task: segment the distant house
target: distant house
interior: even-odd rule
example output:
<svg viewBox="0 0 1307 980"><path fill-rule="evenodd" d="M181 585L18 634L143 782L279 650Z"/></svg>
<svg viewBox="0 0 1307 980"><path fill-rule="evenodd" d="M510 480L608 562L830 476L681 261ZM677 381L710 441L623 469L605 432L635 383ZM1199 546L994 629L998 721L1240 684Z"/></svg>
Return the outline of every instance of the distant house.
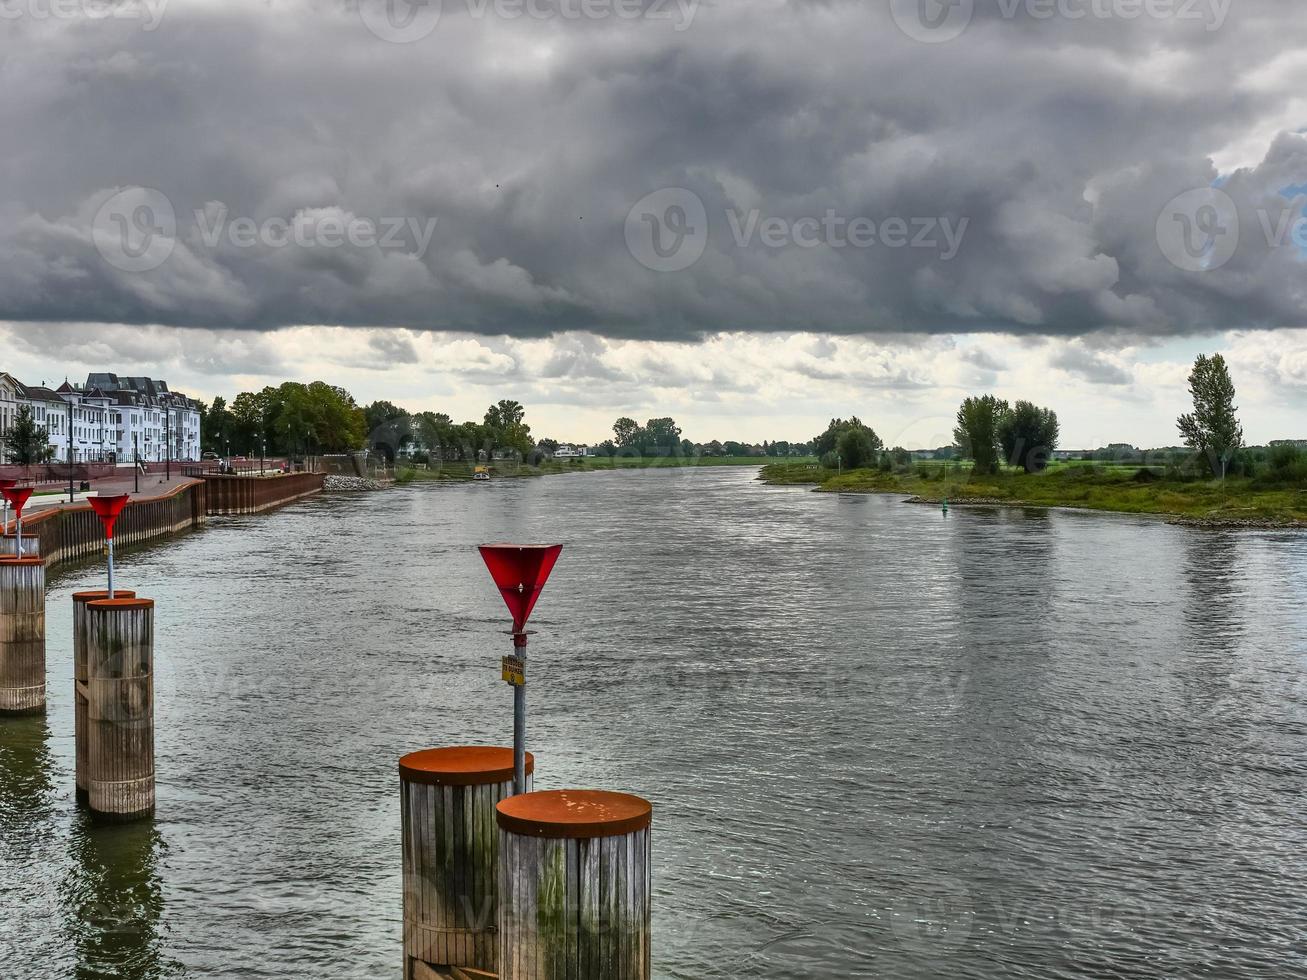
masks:
<svg viewBox="0 0 1307 980"><path fill-rule="evenodd" d="M553 458L558 459L581 458L586 455L586 447L583 446L579 447L568 444L560 444L552 454Z"/></svg>

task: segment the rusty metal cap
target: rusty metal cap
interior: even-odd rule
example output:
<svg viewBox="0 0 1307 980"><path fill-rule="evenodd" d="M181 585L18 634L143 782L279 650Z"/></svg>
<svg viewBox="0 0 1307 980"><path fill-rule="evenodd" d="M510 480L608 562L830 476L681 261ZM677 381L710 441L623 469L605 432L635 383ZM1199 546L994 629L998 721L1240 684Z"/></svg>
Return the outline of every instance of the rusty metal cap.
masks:
<svg viewBox="0 0 1307 980"><path fill-rule="evenodd" d="M75 603L88 603L94 601L104 600L109 598L108 590L90 590L73 593L72 598ZM120 590L115 590L114 598L123 599L136 598L135 590Z"/></svg>
<svg viewBox="0 0 1307 980"><path fill-rule="evenodd" d="M120 610L153 608L155 604L153 599L132 597L130 598L121 598L93 600L88 604L90 609L105 610L121 609Z"/></svg>
<svg viewBox="0 0 1307 980"><path fill-rule="evenodd" d="M44 558L37 556L26 556L20 557L13 555L4 555L0 557L0 563L15 565L29 565L44 564Z"/></svg>
<svg viewBox="0 0 1307 980"><path fill-rule="evenodd" d="M560 790L528 793L504 799L497 807L497 824L506 831L523 836L547 838L594 838L620 836L647 829L651 826L653 804L635 795L597 790Z"/></svg>
<svg viewBox="0 0 1307 980"><path fill-rule="evenodd" d="M514 757L512 748L489 746L455 746L418 751L403 756L399 762L401 780L430 785L461 786L477 786L511 781L514 777ZM525 759L525 768L528 775L534 772L534 755L528 752Z"/></svg>

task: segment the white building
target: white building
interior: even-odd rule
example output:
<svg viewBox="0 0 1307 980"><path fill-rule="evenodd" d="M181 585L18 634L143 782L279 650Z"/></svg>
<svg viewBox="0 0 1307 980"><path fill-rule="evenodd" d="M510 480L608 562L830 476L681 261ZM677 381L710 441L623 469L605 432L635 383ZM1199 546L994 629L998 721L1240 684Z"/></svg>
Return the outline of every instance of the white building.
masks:
<svg viewBox="0 0 1307 980"><path fill-rule="evenodd" d="M121 377L110 373L91 374L84 386L64 382L57 390L25 384L0 371L0 431L7 432L22 405L30 408L36 423L46 430L54 462L114 461L127 463L138 457L145 462L197 460L200 455L200 403L168 389L167 383L141 377Z"/></svg>

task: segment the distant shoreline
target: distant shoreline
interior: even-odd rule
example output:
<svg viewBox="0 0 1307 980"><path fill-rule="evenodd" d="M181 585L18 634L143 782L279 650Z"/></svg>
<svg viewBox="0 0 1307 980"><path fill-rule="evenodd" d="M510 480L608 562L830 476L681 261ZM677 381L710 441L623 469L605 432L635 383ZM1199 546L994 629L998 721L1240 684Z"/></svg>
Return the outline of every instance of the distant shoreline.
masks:
<svg viewBox="0 0 1307 980"><path fill-rule="evenodd" d="M1223 489L1218 481L1181 481L1119 468L1085 466L1063 468L1040 474L1009 472L993 476L973 476L968 470L949 471L939 464L918 466L901 473L866 469L839 474L812 464L771 463L763 467L758 479L769 485L811 486L815 492L901 495L909 503L971 507L1017 507L1154 516L1176 525L1214 529L1283 530L1307 530L1307 489L1292 487L1257 487L1247 479L1227 480Z"/></svg>
<svg viewBox="0 0 1307 980"><path fill-rule="evenodd" d="M776 457L648 457L618 456L613 457L584 457L566 460L553 460L534 465L510 461L496 461L491 464L475 464L468 462L441 462L433 469L420 469L397 466L396 482L400 484L414 482L472 481L474 465L489 465L492 479L512 479L633 469L660 469L765 466Z"/></svg>

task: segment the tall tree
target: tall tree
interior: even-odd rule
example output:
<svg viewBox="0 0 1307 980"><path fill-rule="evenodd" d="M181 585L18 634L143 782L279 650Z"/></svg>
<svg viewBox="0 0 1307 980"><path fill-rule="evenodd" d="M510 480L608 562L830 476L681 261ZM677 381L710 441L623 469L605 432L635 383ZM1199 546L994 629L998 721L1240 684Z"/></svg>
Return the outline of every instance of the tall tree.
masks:
<svg viewBox="0 0 1307 980"><path fill-rule="evenodd" d="M984 474L997 473L999 463L999 429L1009 409L1007 402L992 395L965 398L958 411L955 432L955 441L974 462L974 472Z"/></svg>
<svg viewBox="0 0 1307 980"><path fill-rule="evenodd" d="M648 419L644 428L645 438L645 446L653 449L659 454L671 454L679 449L681 430L670 417Z"/></svg>
<svg viewBox="0 0 1307 980"><path fill-rule="evenodd" d="M616 445L620 448L639 448L643 440L643 434L640 426L632 419L628 417L620 417L613 425Z"/></svg>
<svg viewBox="0 0 1307 980"><path fill-rule="evenodd" d="M1056 413L1049 409L1039 407L1028 401L1020 400L1002 418L998 427L998 436L1003 452L1003 458L1012 465L1021 466L1029 473L1042 472L1046 467L1058 442L1059 425Z"/></svg>
<svg viewBox="0 0 1307 980"><path fill-rule="evenodd" d="M29 406L23 405L18 408L10 428L4 435L3 440L6 458L11 463L26 466L48 462L54 455L46 429L37 423Z"/></svg>
<svg viewBox="0 0 1307 980"><path fill-rule="evenodd" d="M1200 354L1196 359L1188 381L1195 411L1180 416L1177 422L1180 433L1189 447L1202 454L1214 475L1218 474L1224 479L1231 459L1243 445L1243 431L1237 419L1237 408L1234 404L1235 390L1225 361L1221 353L1210 356Z"/></svg>

